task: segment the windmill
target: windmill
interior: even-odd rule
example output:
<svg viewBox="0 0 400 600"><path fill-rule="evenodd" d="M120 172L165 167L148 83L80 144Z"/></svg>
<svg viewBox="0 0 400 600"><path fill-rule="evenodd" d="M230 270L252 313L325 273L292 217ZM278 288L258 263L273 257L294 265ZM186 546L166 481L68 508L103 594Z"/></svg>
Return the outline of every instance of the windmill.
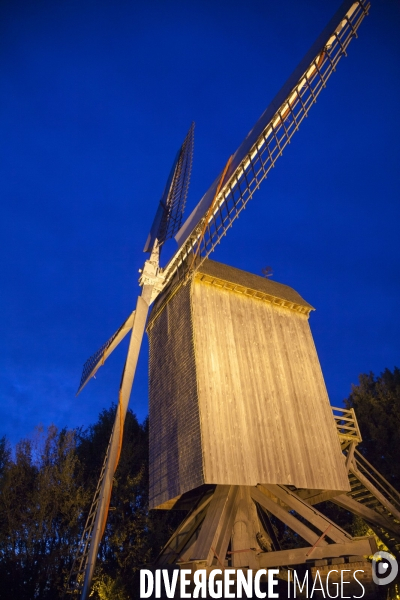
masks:
<svg viewBox="0 0 400 600"><path fill-rule="evenodd" d="M85 365L79 389L79 393L122 339L130 332L131 336L120 388L115 421L100 477L71 576L71 589L85 599L88 595L99 545L106 522L113 478L121 449L124 422L150 305L154 303L149 323L150 331L155 330L158 316L163 315L170 299L183 297L192 288L197 277L206 284L210 279L227 283L237 289L250 290L257 301L262 298L294 311L300 320L313 309L295 293L271 288L276 284L265 279L265 288L256 282L245 286L234 272L221 274L208 258L267 176L315 102L354 37L369 8L368 0L346 0L255 125L238 149L227 161L221 173L182 225L183 214L191 170L194 126L192 125L175 160L144 249L150 256L144 265L139 282L142 289L134 311L117 331ZM172 491L167 487L153 496L153 506L168 508L182 500L190 504L189 518L179 527L179 535L189 541L196 534L196 548L189 546L177 548L177 535L173 536L160 557L159 564L168 564L177 559L202 562L208 565L223 563L229 543L230 527L234 526L235 516L241 511L245 520L257 520L256 507L262 507L273 514L278 513L313 546L295 558L302 563L319 543L324 549L326 531L331 530L328 536L337 546L336 552L347 551L353 555L371 553L370 540L354 540L311 508L310 494L302 497L283 485L289 482L276 479L261 490L252 482L230 481L230 474L210 481L205 474L204 464L199 464L203 476L187 481L176 480ZM291 482L296 488L334 491L336 496L345 496L349 489L347 473L355 463L355 445L359 437L354 418L342 414L335 420L342 433L342 448L348 455L345 471L337 440L331 441L335 482L319 480L312 487L308 480ZM300 523L294 523L290 513L277 509L275 499L306 517L324 533L320 537ZM160 252L165 241L174 236L179 247L164 268L160 268ZM264 514L264 543L259 531L254 531L261 548L279 550ZM235 565L240 565L239 553L250 562L252 554L248 545L245 552L230 545ZM274 558L270 556L260 564L271 566L280 560L289 565L289 557ZM222 534L206 524L211 520L217 524L226 519ZM352 431L347 436L342 431Z"/></svg>

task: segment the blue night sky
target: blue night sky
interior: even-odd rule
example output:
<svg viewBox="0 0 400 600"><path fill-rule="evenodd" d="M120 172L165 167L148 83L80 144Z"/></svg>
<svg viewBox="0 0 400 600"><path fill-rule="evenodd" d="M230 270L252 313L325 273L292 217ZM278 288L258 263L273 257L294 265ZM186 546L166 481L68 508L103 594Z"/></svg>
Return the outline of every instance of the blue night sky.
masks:
<svg viewBox="0 0 400 600"><path fill-rule="evenodd" d="M196 122L194 164L186 214L197 203L340 4L339 0L265 1L154 0L149 2L113 0L26 1L4 0L0 6L0 192L1 204L0 435L6 434L13 443L32 433L36 424L76 427L94 422L100 410L116 401L126 347L123 343L77 399L75 395L83 362L115 331L133 309L138 291L138 271L146 256L141 252L172 162L192 120ZM399 136L400 4L394 0L377 0L333 77L266 182L211 258L260 274L264 266L272 265L275 280L292 286L317 309L310 321L331 401L339 406L362 371L378 373L399 364L400 317L399 312ZM142 420L147 415L147 348L145 343L130 405Z"/></svg>

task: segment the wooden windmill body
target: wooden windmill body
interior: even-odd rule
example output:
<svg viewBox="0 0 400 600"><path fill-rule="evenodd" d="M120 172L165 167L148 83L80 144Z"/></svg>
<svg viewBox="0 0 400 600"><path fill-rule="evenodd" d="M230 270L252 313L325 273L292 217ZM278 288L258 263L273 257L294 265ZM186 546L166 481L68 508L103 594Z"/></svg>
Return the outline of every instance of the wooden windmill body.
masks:
<svg viewBox="0 0 400 600"><path fill-rule="evenodd" d="M374 553L374 538L353 538L315 508L315 504L329 498L400 540L400 500L397 506L395 496L378 491L365 475L369 468L354 451L360 436L353 412L340 409L338 417L333 418L308 320L311 306L292 288L207 260L275 165L341 60L369 9L369 0L346 0L323 31L186 220L182 221L190 177L193 151L193 123L177 155L144 248L151 255L145 262L139 282L142 289L133 312L113 335L85 364L78 393L88 382L127 333L131 335L119 393L115 421L97 487L67 584L67 591L83 600L88 599L99 546L105 527L123 436L124 423L146 323L150 344L150 508L181 508L189 512L159 555L157 565L226 566L259 568L306 563L311 558L341 560L344 556ZM306 546L282 551L269 517L280 520L306 542ZM378 501L377 510L362 505L353 493L353 481ZM179 247L164 267L160 267L160 248L173 236ZM390 484L379 482L384 492ZM154 304L148 321L149 306Z"/></svg>
<svg viewBox="0 0 400 600"><path fill-rule="evenodd" d="M348 478L323 378L308 321L311 306L292 288L209 260L204 262L190 282L160 296L153 307L148 326L150 350L150 508L171 508L181 495L205 484L252 486L263 483L290 485L302 488L349 491Z"/></svg>
<svg viewBox="0 0 400 600"><path fill-rule="evenodd" d="M210 573L214 569L255 570L304 564L314 569L349 562L346 569L370 569L362 557L377 550L373 537L355 538L320 512L315 505L329 499L361 516L358 503L348 499L352 491L348 472L356 475L357 486L365 485L378 497L380 492L363 479L354 460L355 445L361 439L354 413L340 413L345 417L335 421L309 325L309 315L314 308L291 287L206 259L196 270L195 276L189 280L176 278L154 304L147 326L150 349L150 509L187 510L187 516L163 549L156 562L156 568L174 565L192 572L202 569ZM291 550L282 550L272 520L279 521L308 544ZM375 591L368 575L363 583L370 588L365 598L375 598ZM392 514L399 514L394 504L382 499L379 510L390 504ZM376 524L380 517L370 511L368 518ZM384 525L400 533L395 523Z"/></svg>

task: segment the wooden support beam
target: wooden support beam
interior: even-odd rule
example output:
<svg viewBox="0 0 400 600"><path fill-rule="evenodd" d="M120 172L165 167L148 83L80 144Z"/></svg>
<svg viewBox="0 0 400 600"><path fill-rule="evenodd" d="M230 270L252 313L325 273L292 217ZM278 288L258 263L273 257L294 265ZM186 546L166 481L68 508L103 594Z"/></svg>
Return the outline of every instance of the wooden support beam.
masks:
<svg viewBox="0 0 400 600"><path fill-rule="evenodd" d="M353 441L350 446L346 459L346 468L349 473L350 467L351 467L353 463L354 453L356 445L356 442Z"/></svg>
<svg viewBox="0 0 400 600"><path fill-rule="evenodd" d="M266 496L259 488L252 488L250 493L253 499L265 509L270 512L305 540L311 544L315 544L319 537L319 536L308 527L289 512L286 511L282 506ZM322 539L321 544L323 545L327 545L326 541Z"/></svg>
<svg viewBox="0 0 400 600"><path fill-rule="evenodd" d="M368 522L391 532L400 537L400 527L395 522L388 519L383 515L368 507L358 502L345 494L343 494L338 496L332 501L339 506L359 516Z"/></svg>
<svg viewBox="0 0 400 600"><path fill-rule="evenodd" d="M215 553L220 557L219 561L223 563L225 557L222 553L222 542L226 543L226 548L229 541L236 509L236 502L239 486L217 485L209 506L206 517L204 521L198 538L194 548L191 560L198 561L206 561L208 565L212 565Z"/></svg>
<svg viewBox="0 0 400 600"><path fill-rule="evenodd" d="M236 493L232 493L232 498L228 507L227 510L230 511L226 519L225 524L221 529L221 533L214 547L215 553L220 559L221 561L221 557L225 557L227 553L230 540L231 542L232 532L237 512L239 496L239 486L232 486L236 488ZM213 559L211 564L219 562L217 560Z"/></svg>
<svg viewBox="0 0 400 600"><path fill-rule="evenodd" d="M203 518L199 524L199 525L187 539L187 541L185 545L180 552L179 558L177 561L180 565L180 563L189 561L193 553L194 548L198 538L199 532L203 522ZM205 513L204 516L205 518Z"/></svg>
<svg viewBox="0 0 400 600"><path fill-rule="evenodd" d="M246 486L241 486L239 491L238 500L238 505L232 531L231 555L232 561L232 566L235 568L248 567L252 569L258 569L258 564L256 558L256 550L260 550L257 540L256 535L260 528L256 507L250 495L250 489Z"/></svg>
<svg viewBox="0 0 400 600"><path fill-rule="evenodd" d="M283 486L275 485L266 484L257 487L262 491L264 488L274 495L280 500L286 504L304 518L321 532L325 531L329 525L331 525L327 537L336 543L345 543L353 538L350 535L326 517L315 508L311 506L301 499L295 494Z"/></svg>
<svg viewBox="0 0 400 600"><path fill-rule="evenodd" d="M296 495L307 502L309 505L313 506L316 504L330 500L340 494L343 494L343 491L331 490L308 490L302 489L300 490L296 490Z"/></svg>
<svg viewBox="0 0 400 600"><path fill-rule="evenodd" d="M175 531L164 547L156 560L156 565L162 565L169 564L176 561L180 553L193 534L200 525L205 517L205 512L212 499L212 493L201 500L198 506L194 508Z"/></svg>
<svg viewBox="0 0 400 600"><path fill-rule="evenodd" d="M331 544L323 546L317 546L314 550L311 556L312 560L355 555L367 555L374 554L377 550L375 538L371 537L370 538L358 539L342 544ZM269 568L290 565L295 565L304 564L307 560L307 555L310 551L310 547L287 550L260 554L258 558L259 562L260 568Z"/></svg>
<svg viewBox="0 0 400 600"><path fill-rule="evenodd" d="M184 530L175 539L175 544L169 546L169 552L167 551L164 555L166 559L163 563L160 560L160 564L170 564L184 560L187 553L186 549L184 555L182 552L196 532L201 526L205 518L207 509L204 509L196 518L192 520L191 524L187 524ZM193 547L191 543L190 548Z"/></svg>
<svg viewBox="0 0 400 600"><path fill-rule="evenodd" d="M281 550L281 547L275 531L273 527L268 513L261 505L257 504L257 510L262 529L261 533L266 535L267 543L269 542L271 545L268 551L276 551Z"/></svg>

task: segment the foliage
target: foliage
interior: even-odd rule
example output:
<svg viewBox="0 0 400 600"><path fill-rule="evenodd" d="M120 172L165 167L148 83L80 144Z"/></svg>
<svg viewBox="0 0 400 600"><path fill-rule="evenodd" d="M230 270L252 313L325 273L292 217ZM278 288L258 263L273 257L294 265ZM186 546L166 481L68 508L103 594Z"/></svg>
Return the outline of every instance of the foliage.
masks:
<svg viewBox="0 0 400 600"><path fill-rule="evenodd" d="M96 595L98 596L99 600L128 600L129 597L126 595L125 588L120 579L121 578L114 579L108 575L103 575L97 577L94 582L92 587L92 591L90 595L92 597Z"/></svg>
<svg viewBox="0 0 400 600"><path fill-rule="evenodd" d="M53 600L63 597L63 589L72 565L78 543L97 483L115 416L115 407L100 413L97 422L85 431L59 431L53 425L46 431L39 427L33 439L22 440L12 453L5 438L0 439L0 582L0 600ZM91 597L95 600L128 600L136 597L138 568L154 559L182 516L163 511L148 511L148 423L140 424L130 410L126 416L124 440L120 461L114 480L110 512L94 576Z"/></svg>
<svg viewBox="0 0 400 600"><path fill-rule="evenodd" d="M9 451L3 452L0 503L0 578L2 582L0 598L16 598L26 600L54 598L56 593L62 588L64 575L71 561L71 550L79 533L82 510L87 501L87 493L84 489L79 462L75 451L76 437L73 431L59 431L52 425L46 433L39 427L33 440L23 440L17 445L14 459Z"/></svg>
<svg viewBox="0 0 400 600"><path fill-rule="evenodd" d="M379 376L375 377L373 373L359 375L359 385L353 386L351 393L345 401L346 407L355 409L363 440L358 449L367 459L396 489L400 491L400 463L399 459L400 447L400 371L396 366L392 372L388 368Z"/></svg>

